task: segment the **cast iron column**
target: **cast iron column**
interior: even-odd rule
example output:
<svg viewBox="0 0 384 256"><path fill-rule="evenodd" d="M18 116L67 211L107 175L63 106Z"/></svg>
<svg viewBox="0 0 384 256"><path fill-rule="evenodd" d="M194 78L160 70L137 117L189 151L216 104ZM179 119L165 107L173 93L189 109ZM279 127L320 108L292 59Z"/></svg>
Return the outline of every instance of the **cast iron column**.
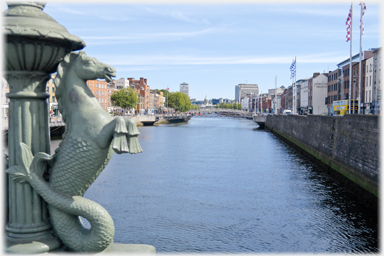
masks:
<svg viewBox="0 0 384 256"><path fill-rule="evenodd" d="M86 45L81 39L68 33L66 29L42 11L45 4L28 2L8 3L9 8L4 13L4 27L6 38L5 50L6 64L5 77L11 89L7 96L10 100L9 105L9 131L8 135L9 167L17 164L17 158L20 154L18 146L21 141L31 149L33 154L40 152L50 153L50 133L48 119L48 104L47 99L49 95L46 91L46 83L49 79L51 73L55 72L59 62L69 51L81 49ZM7 251L22 253L41 253L56 249L60 246L61 242L52 235L46 204L28 183L23 184L16 182L12 179L7 177L8 193L8 215L6 229Z"/></svg>

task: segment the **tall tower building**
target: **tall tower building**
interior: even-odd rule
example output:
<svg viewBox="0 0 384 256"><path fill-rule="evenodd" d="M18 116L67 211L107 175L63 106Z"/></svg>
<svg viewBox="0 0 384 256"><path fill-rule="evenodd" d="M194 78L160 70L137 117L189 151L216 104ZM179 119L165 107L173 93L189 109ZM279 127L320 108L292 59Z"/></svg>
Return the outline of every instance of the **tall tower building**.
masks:
<svg viewBox="0 0 384 256"><path fill-rule="evenodd" d="M180 92L181 92L185 93L189 98L189 85L186 83L184 82L180 84Z"/></svg>
<svg viewBox="0 0 384 256"><path fill-rule="evenodd" d="M242 102L240 101L246 97L244 96L251 95L255 96L259 94L259 89L257 84L240 84L235 86L235 101L237 101L238 103Z"/></svg>

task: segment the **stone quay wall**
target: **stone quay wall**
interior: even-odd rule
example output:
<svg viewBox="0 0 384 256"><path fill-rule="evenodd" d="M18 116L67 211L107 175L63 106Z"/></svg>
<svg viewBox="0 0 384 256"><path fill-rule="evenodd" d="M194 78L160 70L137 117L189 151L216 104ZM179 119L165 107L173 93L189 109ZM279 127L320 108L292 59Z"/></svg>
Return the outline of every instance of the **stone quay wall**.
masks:
<svg viewBox="0 0 384 256"><path fill-rule="evenodd" d="M323 167L329 172L335 174L338 179L344 179L343 182L350 188L352 183L352 190L371 196L376 199L379 195L380 150L380 138L379 117L372 115L346 115L342 117L309 115L308 116L288 115L268 115L265 124L265 128L278 136L315 161Z"/></svg>

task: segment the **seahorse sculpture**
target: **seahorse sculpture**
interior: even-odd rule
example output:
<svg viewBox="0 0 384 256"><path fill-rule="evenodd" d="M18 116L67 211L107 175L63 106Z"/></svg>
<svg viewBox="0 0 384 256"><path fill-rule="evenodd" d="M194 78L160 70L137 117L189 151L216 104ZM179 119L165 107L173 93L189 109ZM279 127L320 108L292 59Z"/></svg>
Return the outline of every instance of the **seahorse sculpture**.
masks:
<svg viewBox="0 0 384 256"><path fill-rule="evenodd" d="M102 78L109 82L115 74L115 69L92 58L87 56L84 51L68 53L58 66L57 73L54 83L57 89L56 94L60 111L66 124L63 140L53 156L40 152L33 156L27 145L20 143L17 164L11 167L6 171L18 182L28 182L47 203L54 234L71 250L79 252L98 252L106 250L113 242L114 230L114 224L112 218L104 208L96 203L83 197L85 192L105 167L112 156L113 152L122 153L140 153L142 149L137 138L139 132L135 123L131 120L124 121L121 117L113 118L103 109L87 85L86 80ZM84 228L79 217L80 216L88 220L91 225L90 229ZM45 176L49 176L48 182Z"/></svg>

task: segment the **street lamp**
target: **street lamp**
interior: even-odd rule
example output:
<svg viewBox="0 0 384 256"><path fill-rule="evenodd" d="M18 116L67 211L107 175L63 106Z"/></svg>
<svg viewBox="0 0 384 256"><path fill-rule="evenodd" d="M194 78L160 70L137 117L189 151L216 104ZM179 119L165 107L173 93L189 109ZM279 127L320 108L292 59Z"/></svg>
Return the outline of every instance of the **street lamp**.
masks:
<svg viewBox="0 0 384 256"><path fill-rule="evenodd" d="M354 114L355 110L355 92L356 80L356 76L353 76L353 89L352 87L353 93L353 99L352 97L353 101L353 105L352 114Z"/></svg>

